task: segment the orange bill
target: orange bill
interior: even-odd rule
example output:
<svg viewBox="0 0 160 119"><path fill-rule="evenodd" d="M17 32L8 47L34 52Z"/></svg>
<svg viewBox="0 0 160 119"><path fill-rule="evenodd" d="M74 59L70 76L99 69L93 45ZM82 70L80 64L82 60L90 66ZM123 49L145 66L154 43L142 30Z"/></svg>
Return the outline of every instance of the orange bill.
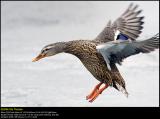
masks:
<svg viewBox="0 0 160 119"><path fill-rule="evenodd" d="M46 56L41 54L39 55L35 58L31 61L34 62L35 62L45 57Z"/></svg>

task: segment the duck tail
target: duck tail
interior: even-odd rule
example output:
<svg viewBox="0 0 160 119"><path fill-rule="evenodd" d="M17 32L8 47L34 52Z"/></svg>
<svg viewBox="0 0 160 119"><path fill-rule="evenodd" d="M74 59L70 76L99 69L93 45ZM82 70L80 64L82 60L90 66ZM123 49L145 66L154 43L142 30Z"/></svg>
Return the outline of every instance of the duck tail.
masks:
<svg viewBox="0 0 160 119"><path fill-rule="evenodd" d="M112 73L112 77L113 87L119 91L120 91L124 94L126 95L124 96L128 97L129 94L126 89L125 81L121 75L118 69L115 64L113 64L111 65L112 69L111 67L112 71L111 70Z"/></svg>
<svg viewBox="0 0 160 119"><path fill-rule="evenodd" d="M126 89L127 88L125 88L120 85L115 81L113 81L113 87L119 91L121 91L124 95L125 93L125 95L128 99L129 94Z"/></svg>

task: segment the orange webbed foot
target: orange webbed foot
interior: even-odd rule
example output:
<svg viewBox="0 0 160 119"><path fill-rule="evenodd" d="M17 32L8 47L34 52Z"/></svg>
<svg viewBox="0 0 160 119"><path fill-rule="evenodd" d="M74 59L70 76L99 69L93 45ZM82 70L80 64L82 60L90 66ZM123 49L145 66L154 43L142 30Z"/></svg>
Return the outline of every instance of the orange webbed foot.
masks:
<svg viewBox="0 0 160 119"><path fill-rule="evenodd" d="M97 84L92 92L87 96L86 95L86 100L87 100L93 97L93 96L99 89L99 87L104 83L101 83Z"/></svg>
<svg viewBox="0 0 160 119"><path fill-rule="evenodd" d="M100 86L104 83L99 83L94 89L91 94L86 97L87 100L90 99L89 102L93 102L99 95L100 94L105 90L108 86L106 83L105 86L100 89L99 90Z"/></svg>

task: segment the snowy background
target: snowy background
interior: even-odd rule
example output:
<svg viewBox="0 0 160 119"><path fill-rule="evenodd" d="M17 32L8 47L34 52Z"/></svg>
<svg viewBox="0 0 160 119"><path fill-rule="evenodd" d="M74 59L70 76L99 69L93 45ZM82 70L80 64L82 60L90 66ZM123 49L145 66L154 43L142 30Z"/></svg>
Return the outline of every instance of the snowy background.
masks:
<svg viewBox="0 0 160 119"><path fill-rule="evenodd" d="M96 37L110 19L113 21L122 14L131 2L92 2L94 1L88 2L84 1L80 2L59 2L39 1L32 2L28 1L7 1L1 2L1 44L1 100L2 106L47 106L56 107L54 106L62 107L67 106L72 107L76 106L80 107L101 106L108 107L127 106L159 106L159 49L149 54L141 54L130 57L124 61L123 65L118 67L126 82L127 88L130 95L127 99L122 93L117 91L113 88L106 89L93 103L90 103L84 99L98 82L85 68L78 58L69 54L61 54L41 60L38 62L33 63L32 60L40 51L42 47L50 43L53 43L59 41L66 41L80 39L91 39ZM145 16L145 22L143 32L138 39L144 39L152 36L159 32L159 2L137 2L133 2L139 5L139 8L144 10L142 14Z"/></svg>

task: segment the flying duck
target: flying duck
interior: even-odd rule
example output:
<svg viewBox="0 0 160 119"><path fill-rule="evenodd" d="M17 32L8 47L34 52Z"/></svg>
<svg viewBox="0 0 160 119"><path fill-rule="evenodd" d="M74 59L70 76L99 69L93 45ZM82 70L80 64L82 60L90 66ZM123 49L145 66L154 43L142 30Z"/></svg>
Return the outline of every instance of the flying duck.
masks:
<svg viewBox="0 0 160 119"><path fill-rule="evenodd" d="M155 49L159 48L159 33L152 37L145 40L137 41L136 40L139 36L142 31L143 27L143 21L144 17L142 16L137 16L143 11L141 10L136 11L138 7L138 5L136 5L130 4L124 13L117 19L112 23L109 21L106 26L102 31L95 39L89 40L77 40L65 42L59 42L47 45L43 48L38 56L32 60L34 62L39 60L43 58L53 56L59 53L69 53L76 56L76 57L80 59L80 60L87 69L99 82L99 84L97 84L93 90L86 98L89 102L93 102L104 90L110 86L114 87L114 88L128 96L128 91L127 93L125 82L118 69L116 65L117 64L121 64L124 59L130 56L140 53L148 53L155 50ZM101 85L104 84L104 86Z"/></svg>

